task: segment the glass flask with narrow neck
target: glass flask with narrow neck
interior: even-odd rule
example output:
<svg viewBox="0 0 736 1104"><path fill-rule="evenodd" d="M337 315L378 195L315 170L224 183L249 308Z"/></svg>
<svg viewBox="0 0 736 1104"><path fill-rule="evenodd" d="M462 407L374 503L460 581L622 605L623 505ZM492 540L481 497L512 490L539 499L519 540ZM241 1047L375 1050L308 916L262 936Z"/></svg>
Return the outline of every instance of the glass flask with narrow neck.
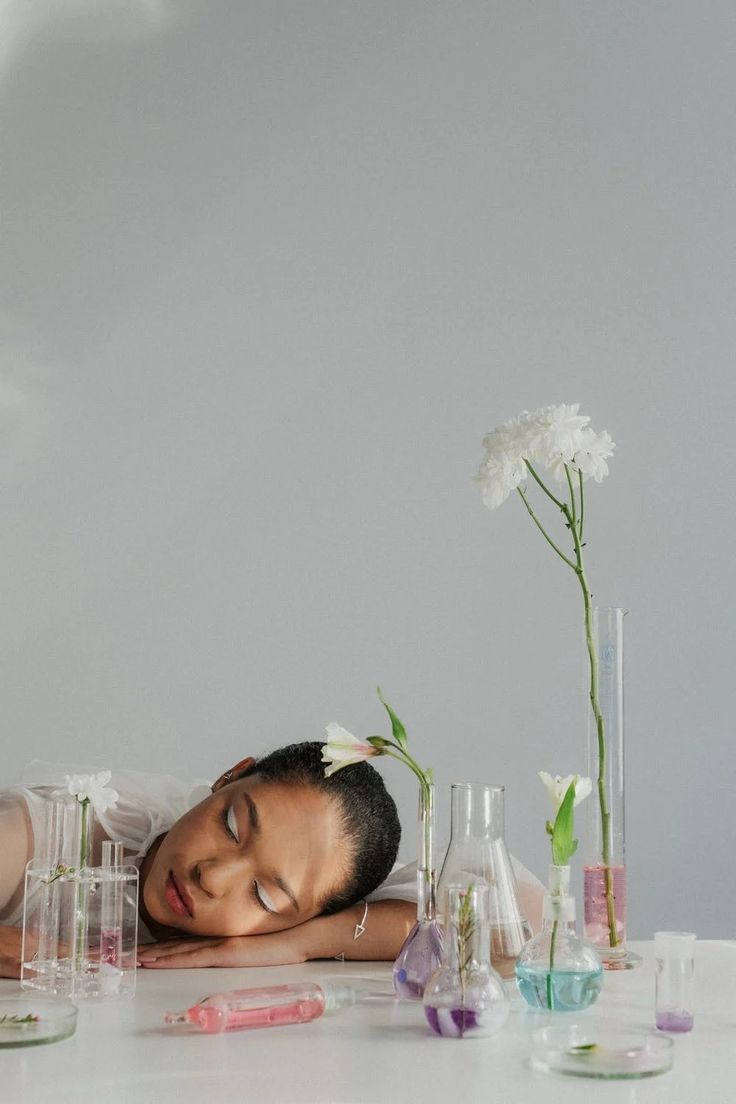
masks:
<svg viewBox="0 0 736 1104"><path fill-rule="evenodd" d="M393 967L392 976L395 993L400 999L421 1000L427 980L440 964L442 952L442 931L436 916L436 871L434 855L435 811L435 788L433 784L420 786L418 820L417 903L417 920L401 948Z"/></svg>
<svg viewBox="0 0 736 1104"><path fill-rule="evenodd" d="M504 787L478 783L460 782L451 786L451 837L440 876L438 888L438 917L444 925L448 912L448 887L454 884L488 885L490 949L492 967L505 979L513 978L516 959L527 941L531 938L531 928L519 902L516 881L504 836Z"/></svg>
<svg viewBox="0 0 736 1104"><path fill-rule="evenodd" d="M596 948L591 944L577 937L575 923L576 916L575 899L570 893L570 866L549 865L549 887L543 902L543 930L527 943L519 956L515 971L519 990L527 1004L536 1009L548 1011L575 1012L585 1009L597 1000L603 984L603 971Z"/></svg>
<svg viewBox="0 0 736 1104"><path fill-rule="evenodd" d="M448 922L443 943L443 964L429 979L425 988L423 1001L426 1020L435 1034L446 1037L461 1038L491 1035L501 1027L509 1015L509 1003L502 981L491 965L488 909L489 891L487 884L450 886L448 890Z"/></svg>

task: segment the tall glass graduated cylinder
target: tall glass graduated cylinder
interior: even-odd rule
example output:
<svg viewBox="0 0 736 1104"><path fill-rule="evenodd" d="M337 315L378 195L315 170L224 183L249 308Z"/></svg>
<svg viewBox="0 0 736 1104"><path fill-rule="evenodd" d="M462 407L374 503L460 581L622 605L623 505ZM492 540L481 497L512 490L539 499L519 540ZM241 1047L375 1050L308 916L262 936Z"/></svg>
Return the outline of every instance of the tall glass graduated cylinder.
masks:
<svg viewBox="0 0 736 1104"><path fill-rule="evenodd" d="M504 810L504 787L470 782L457 782L451 786L451 835L438 886L438 918L443 925L448 919L448 890L451 885L483 884L488 885L491 964L503 979L513 978L516 959L525 943L531 938L531 929L519 902L516 881L505 841Z"/></svg>
<svg viewBox="0 0 736 1104"><path fill-rule="evenodd" d="M593 782L593 795L586 804L587 822L584 874L584 937L597 947L605 969L629 969L640 964L641 958L626 948L627 881L626 877L624 783L624 619L627 610L615 607L601 607L591 610L590 636L586 640L586 663L585 667L588 740L587 772Z"/></svg>

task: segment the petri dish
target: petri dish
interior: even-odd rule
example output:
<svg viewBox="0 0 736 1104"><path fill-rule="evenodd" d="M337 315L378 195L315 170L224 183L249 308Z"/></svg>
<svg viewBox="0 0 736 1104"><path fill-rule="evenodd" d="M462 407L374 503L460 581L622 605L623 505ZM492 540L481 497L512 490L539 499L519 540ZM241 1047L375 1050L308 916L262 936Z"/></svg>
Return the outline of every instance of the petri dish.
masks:
<svg viewBox="0 0 736 1104"><path fill-rule="evenodd" d="M74 1034L77 1020L77 1008L71 1001L63 999L27 996L8 999L0 999L0 1048L33 1046L62 1040Z"/></svg>
<svg viewBox="0 0 736 1104"><path fill-rule="evenodd" d="M546 1027L532 1032L531 1068L544 1072L597 1079L641 1079L664 1073L671 1069L673 1060L673 1043L670 1037L660 1032L622 1028L571 1025L559 1027Z"/></svg>

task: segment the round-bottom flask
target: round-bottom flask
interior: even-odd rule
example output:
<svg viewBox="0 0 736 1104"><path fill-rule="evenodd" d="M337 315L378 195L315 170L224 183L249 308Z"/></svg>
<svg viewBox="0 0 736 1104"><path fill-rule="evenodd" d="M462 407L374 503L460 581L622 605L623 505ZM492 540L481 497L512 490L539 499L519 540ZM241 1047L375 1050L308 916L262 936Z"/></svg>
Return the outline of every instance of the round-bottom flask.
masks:
<svg viewBox="0 0 736 1104"><path fill-rule="evenodd" d="M491 1035L502 1027L509 1015L509 1004L500 977L491 966L488 912L488 886L471 884L466 887L448 886L448 902L449 922L445 934L442 965L428 980L424 994L424 1009L428 1024L437 1035L455 1038L471 1038Z"/></svg>
<svg viewBox="0 0 736 1104"><path fill-rule="evenodd" d="M549 890L544 898L542 931L527 943L518 957L515 970L518 988L528 1005L534 1008L548 1011L575 1012L587 1008L597 1000L603 984L603 972L599 956L592 945L577 937L575 930L575 899L569 894L570 866L550 866L549 870Z"/></svg>

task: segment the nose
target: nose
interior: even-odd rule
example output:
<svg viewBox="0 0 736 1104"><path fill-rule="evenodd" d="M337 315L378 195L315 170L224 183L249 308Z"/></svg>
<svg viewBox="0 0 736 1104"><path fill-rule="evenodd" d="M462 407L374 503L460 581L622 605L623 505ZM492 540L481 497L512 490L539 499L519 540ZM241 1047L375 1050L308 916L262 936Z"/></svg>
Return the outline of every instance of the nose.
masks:
<svg viewBox="0 0 736 1104"><path fill-rule="evenodd" d="M219 899L226 894L234 882L245 887L249 882L250 862L244 854L233 854L204 860L198 863L193 869L193 879L205 895L213 899Z"/></svg>

